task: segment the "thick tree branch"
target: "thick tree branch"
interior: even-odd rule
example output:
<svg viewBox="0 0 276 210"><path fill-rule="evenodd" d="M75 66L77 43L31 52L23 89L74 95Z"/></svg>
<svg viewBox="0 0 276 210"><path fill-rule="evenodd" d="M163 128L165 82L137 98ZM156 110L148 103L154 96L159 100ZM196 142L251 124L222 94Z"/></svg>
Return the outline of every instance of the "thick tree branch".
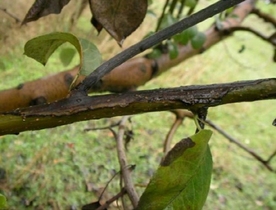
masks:
<svg viewBox="0 0 276 210"><path fill-rule="evenodd" d="M86 120L143 113L149 112L170 110L175 109L188 109L196 112L200 108L213 107L225 104L270 99L276 99L276 79L261 79L263 80L237 82L233 83L195 86L190 86L175 88L143 91L131 92L120 94L113 94L89 97L82 94L72 96L72 97L53 103L16 110L8 113L4 113L0 115L0 135L9 134L14 134L28 130L36 130L58 126Z"/></svg>

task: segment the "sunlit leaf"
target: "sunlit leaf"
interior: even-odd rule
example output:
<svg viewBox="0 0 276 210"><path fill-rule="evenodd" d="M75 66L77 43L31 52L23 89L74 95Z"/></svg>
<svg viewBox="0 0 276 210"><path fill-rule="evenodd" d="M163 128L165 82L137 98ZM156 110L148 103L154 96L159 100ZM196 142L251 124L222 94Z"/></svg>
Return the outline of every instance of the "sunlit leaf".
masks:
<svg viewBox="0 0 276 210"><path fill-rule="evenodd" d="M24 54L36 60L44 65L46 64L49 58L58 47L64 43L68 42L74 46L77 50L80 56L80 64L81 68L80 70L81 74L86 75L90 73L98 67L102 62L100 53L95 45L91 43L86 40L77 38L77 37L69 33L56 32L37 37L28 41L25 45L24 50Z"/></svg>
<svg viewBox="0 0 276 210"><path fill-rule="evenodd" d="M201 130L200 132L189 138L184 139L177 143L173 149L169 152L153 177L145 191L142 195L138 205L137 209L142 210L162 210L166 209L175 210L181 209L182 210L193 210L202 209L208 194L211 179L212 167L212 159L209 147L208 142L212 134L211 130Z"/></svg>
<svg viewBox="0 0 276 210"><path fill-rule="evenodd" d="M194 49L200 49L203 45L205 43L206 37L204 33L200 32L198 32L191 40L191 44Z"/></svg>
<svg viewBox="0 0 276 210"><path fill-rule="evenodd" d="M29 10L24 19L22 23L23 24L33 21L34 21L44 16L46 16L50 14L59 14L64 6L68 4L70 0L36 0L32 6Z"/></svg>
<svg viewBox="0 0 276 210"><path fill-rule="evenodd" d="M107 0L89 0L91 9L93 14L94 23L96 23L96 28L100 28L100 25L121 45L126 37L130 35L140 25L144 18L146 14L147 10L147 6L148 0L111 0L113 1Z"/></svg>

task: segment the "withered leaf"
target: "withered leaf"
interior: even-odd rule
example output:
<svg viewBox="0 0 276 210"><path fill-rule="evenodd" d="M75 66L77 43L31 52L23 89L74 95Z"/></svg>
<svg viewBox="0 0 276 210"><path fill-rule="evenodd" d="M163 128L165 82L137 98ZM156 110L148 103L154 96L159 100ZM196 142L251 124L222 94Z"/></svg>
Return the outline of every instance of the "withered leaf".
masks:
<svg viewBox="0 0 276 210"><path fill-rule="evenodd" d="M24 19L22 23L22 25L32 21L35 21L44 16L46 16L50 14L59 14L64 6L68 4L70 0L36 0L32 6L29 10Z"/></svg>
<svg viewBox="0 0 276 210"><path fill-rule="evenodd" d="M100 33L103 27L94 17L92 17L91 22L91 24L95 27L98 32L99 33Z"/></svg>
<svg viewBox="0 0 276 210"><path fill-rule="evenodd" d="M130 35L134 31L136 30L143 20L146 14L147 8L147 0L89 0L92 13L93 13L93 24L99 32L101 30L101 26L121 45L126 37Z"/></svg>

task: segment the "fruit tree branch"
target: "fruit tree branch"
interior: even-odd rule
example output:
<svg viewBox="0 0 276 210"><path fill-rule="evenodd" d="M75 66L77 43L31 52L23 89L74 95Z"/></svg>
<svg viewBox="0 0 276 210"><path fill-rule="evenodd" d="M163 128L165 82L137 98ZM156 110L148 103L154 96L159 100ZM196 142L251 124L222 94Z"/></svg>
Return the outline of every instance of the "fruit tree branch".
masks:
<svg viewBox="0 0 276 210"><path fill-rule="evenodd" d="M85 80L76 87L77 91L83 91L87 92L92 87L105 75L110 72L116 67L138 54L156 45L178 33L207 19L219 13L246 0L221 0L219 1L204 9L203 9L196 13L158 32L151 36L132 46L105 62L94 71L88 76L84 79Z"/></svg>
<svg viewBox="0 0 276 210"><path fill-rule="evenodd" d="M0 135L9 134L14 134L28 130L36 130L59 126L76 122L110 117L136 114L149 112L170 110L175 109L188 109L194 112L202 108L213 107L225 104L270 99L276 99L276 77L269 79L263 79L251 81L236 82L232 83L192 86L164 89L130 92L119 94L112 94L96 96L85 96L81 93L59 101L49 104L40 105L16 110L9 112L0 114Z"/></svg>

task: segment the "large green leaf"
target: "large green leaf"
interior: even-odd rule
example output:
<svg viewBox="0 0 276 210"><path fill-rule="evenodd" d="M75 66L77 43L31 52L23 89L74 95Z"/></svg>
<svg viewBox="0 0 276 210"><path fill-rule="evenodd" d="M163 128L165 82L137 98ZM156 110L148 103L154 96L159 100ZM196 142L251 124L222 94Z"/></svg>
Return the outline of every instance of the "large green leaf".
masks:
<svg viewBox="0 0 276 210"><path fill-rule="evenodd" d="M54 32L56 33L52 33L37 37L28 41L25 45L24 50L24 54L36 60L44 65L46 64L49 58L57 48L63 44L63 43L68 42L74 46L77 50L80 56L80 73L84 75L88 75L100 65L102 61L100 53L95 45L88 41L77 37L72 34L68 33L58 32Z"/></svg>
<svg viewBox="0 0 276 210"><path fill-rule="evenodd" d="M177 143L174 148L170 151L153 177L145 191L142 195L138 205L137 210L164 210L162 209L171 210L198 210L202 208L206 200L209 189L212 170L212 159L209 147L208 142L212 134L211 130L201 130L200 132L189 138L184 139Z"/></svg>

